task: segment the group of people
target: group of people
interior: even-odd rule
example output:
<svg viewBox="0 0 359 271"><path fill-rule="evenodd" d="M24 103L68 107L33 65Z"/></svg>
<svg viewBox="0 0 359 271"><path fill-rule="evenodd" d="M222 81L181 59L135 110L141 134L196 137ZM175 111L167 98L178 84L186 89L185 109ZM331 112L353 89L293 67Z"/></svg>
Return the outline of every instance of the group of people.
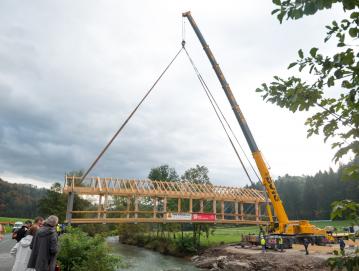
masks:
<svg viewBox="0 0 359 271"><path fill-rule="evenodd" d="M56 256L58 252L58 233L57 235L58 216L52 215L45 220L41 217L36 217L33 224L32 221L26 221L22 227L13 234L13 237L17 242L9 253L14 256L15 260L12 271L56 271Z"/></svg>

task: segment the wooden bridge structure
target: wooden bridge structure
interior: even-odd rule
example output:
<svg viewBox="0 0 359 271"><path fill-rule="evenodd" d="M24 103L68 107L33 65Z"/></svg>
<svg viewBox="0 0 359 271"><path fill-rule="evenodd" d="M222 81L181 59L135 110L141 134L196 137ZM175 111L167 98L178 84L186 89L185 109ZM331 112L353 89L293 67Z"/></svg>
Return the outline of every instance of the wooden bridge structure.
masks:
<svg viewBox="0 0 359 271"><path fill-rule="evenodd" d="M145 180L138 180L111 178L90 177L81 182L81 177L66 176L63 191L68 194L68 202L66 220L68 224L101 223L206 223L231 224L268 224L268 218L265 212L266 199L263 191L252 189L221 186L206 184L197 184L184 181L172 182ZM97 202L91 210L73 210L75 194L85 196ZM121 202L120 207L113 202Z"/></svg>

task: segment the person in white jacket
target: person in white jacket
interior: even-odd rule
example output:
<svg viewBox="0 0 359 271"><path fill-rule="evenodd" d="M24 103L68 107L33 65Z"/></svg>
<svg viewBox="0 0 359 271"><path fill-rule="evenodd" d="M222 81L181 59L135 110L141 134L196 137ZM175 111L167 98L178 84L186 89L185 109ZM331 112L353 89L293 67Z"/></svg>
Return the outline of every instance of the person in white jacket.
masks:
<svg viewBox="0 0 359 271"><path fill-rule="evenodd" d="M28 233L25 237L21 239L21 241L16 243L15 246L11 249L10 254L14 256L15 257L15 261L13 266L12 271L35 271L35 269L29 268L27 268L28 263L31 252L30 246L32 239L36 232L38 228L38 226L34 225L29 229Z"/></svg>

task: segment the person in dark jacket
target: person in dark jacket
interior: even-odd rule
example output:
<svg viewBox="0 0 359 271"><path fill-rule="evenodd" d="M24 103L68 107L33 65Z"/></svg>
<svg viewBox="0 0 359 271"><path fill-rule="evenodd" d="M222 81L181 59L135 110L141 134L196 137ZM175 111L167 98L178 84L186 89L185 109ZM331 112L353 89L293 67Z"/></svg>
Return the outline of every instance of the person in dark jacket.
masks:
<svg viewBox="0 0 359 271"><path fill-rule="evenodd" d="M346 245L343 239L341 239L343 238L339 239L339 243L341 255L344 256L345 254L345 245Z"/></svg>
<svg viewBox="0 0 359 271"><path fill-rule="evenodd" d="M304 247L305 249L306 255L309 255L308 247L310 242L309 241L306 237L303 242Z"/></svg>
<svg viewBox="0 0 359 271"><path fill-rule="evenodd" d="M32 221L28 220L29 221L26 221L22 227L16 232L16 238L15 238L17 242L20 242L22 238L24 238L27 234L28 229L32 226Z"/></svg>
<svg viewBox="0 0 359 271"><path fill-rule="evenodd" d="M36 271L54 271L56 264L56 258L58 251L58 242L56 230L56 226L58 223L58 217L51 214L46 220L43 226L38 230L31 243L30 247L32 250L28 264L28 268L35 268Z"/></svg>

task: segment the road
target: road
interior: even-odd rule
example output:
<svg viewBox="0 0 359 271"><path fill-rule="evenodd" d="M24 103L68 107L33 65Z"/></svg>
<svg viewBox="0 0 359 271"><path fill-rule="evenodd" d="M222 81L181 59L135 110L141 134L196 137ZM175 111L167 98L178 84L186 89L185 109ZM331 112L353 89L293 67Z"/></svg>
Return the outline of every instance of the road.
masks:
<svg viewBox="0 0 359 271"><path fill-rule="evenodd" d="M3 240L0 241L0 271L11 271L13 263L13 258L9 253L12 247L15 245L16 241L11 239L11 235L7 234L6 234Z"/></svg>

